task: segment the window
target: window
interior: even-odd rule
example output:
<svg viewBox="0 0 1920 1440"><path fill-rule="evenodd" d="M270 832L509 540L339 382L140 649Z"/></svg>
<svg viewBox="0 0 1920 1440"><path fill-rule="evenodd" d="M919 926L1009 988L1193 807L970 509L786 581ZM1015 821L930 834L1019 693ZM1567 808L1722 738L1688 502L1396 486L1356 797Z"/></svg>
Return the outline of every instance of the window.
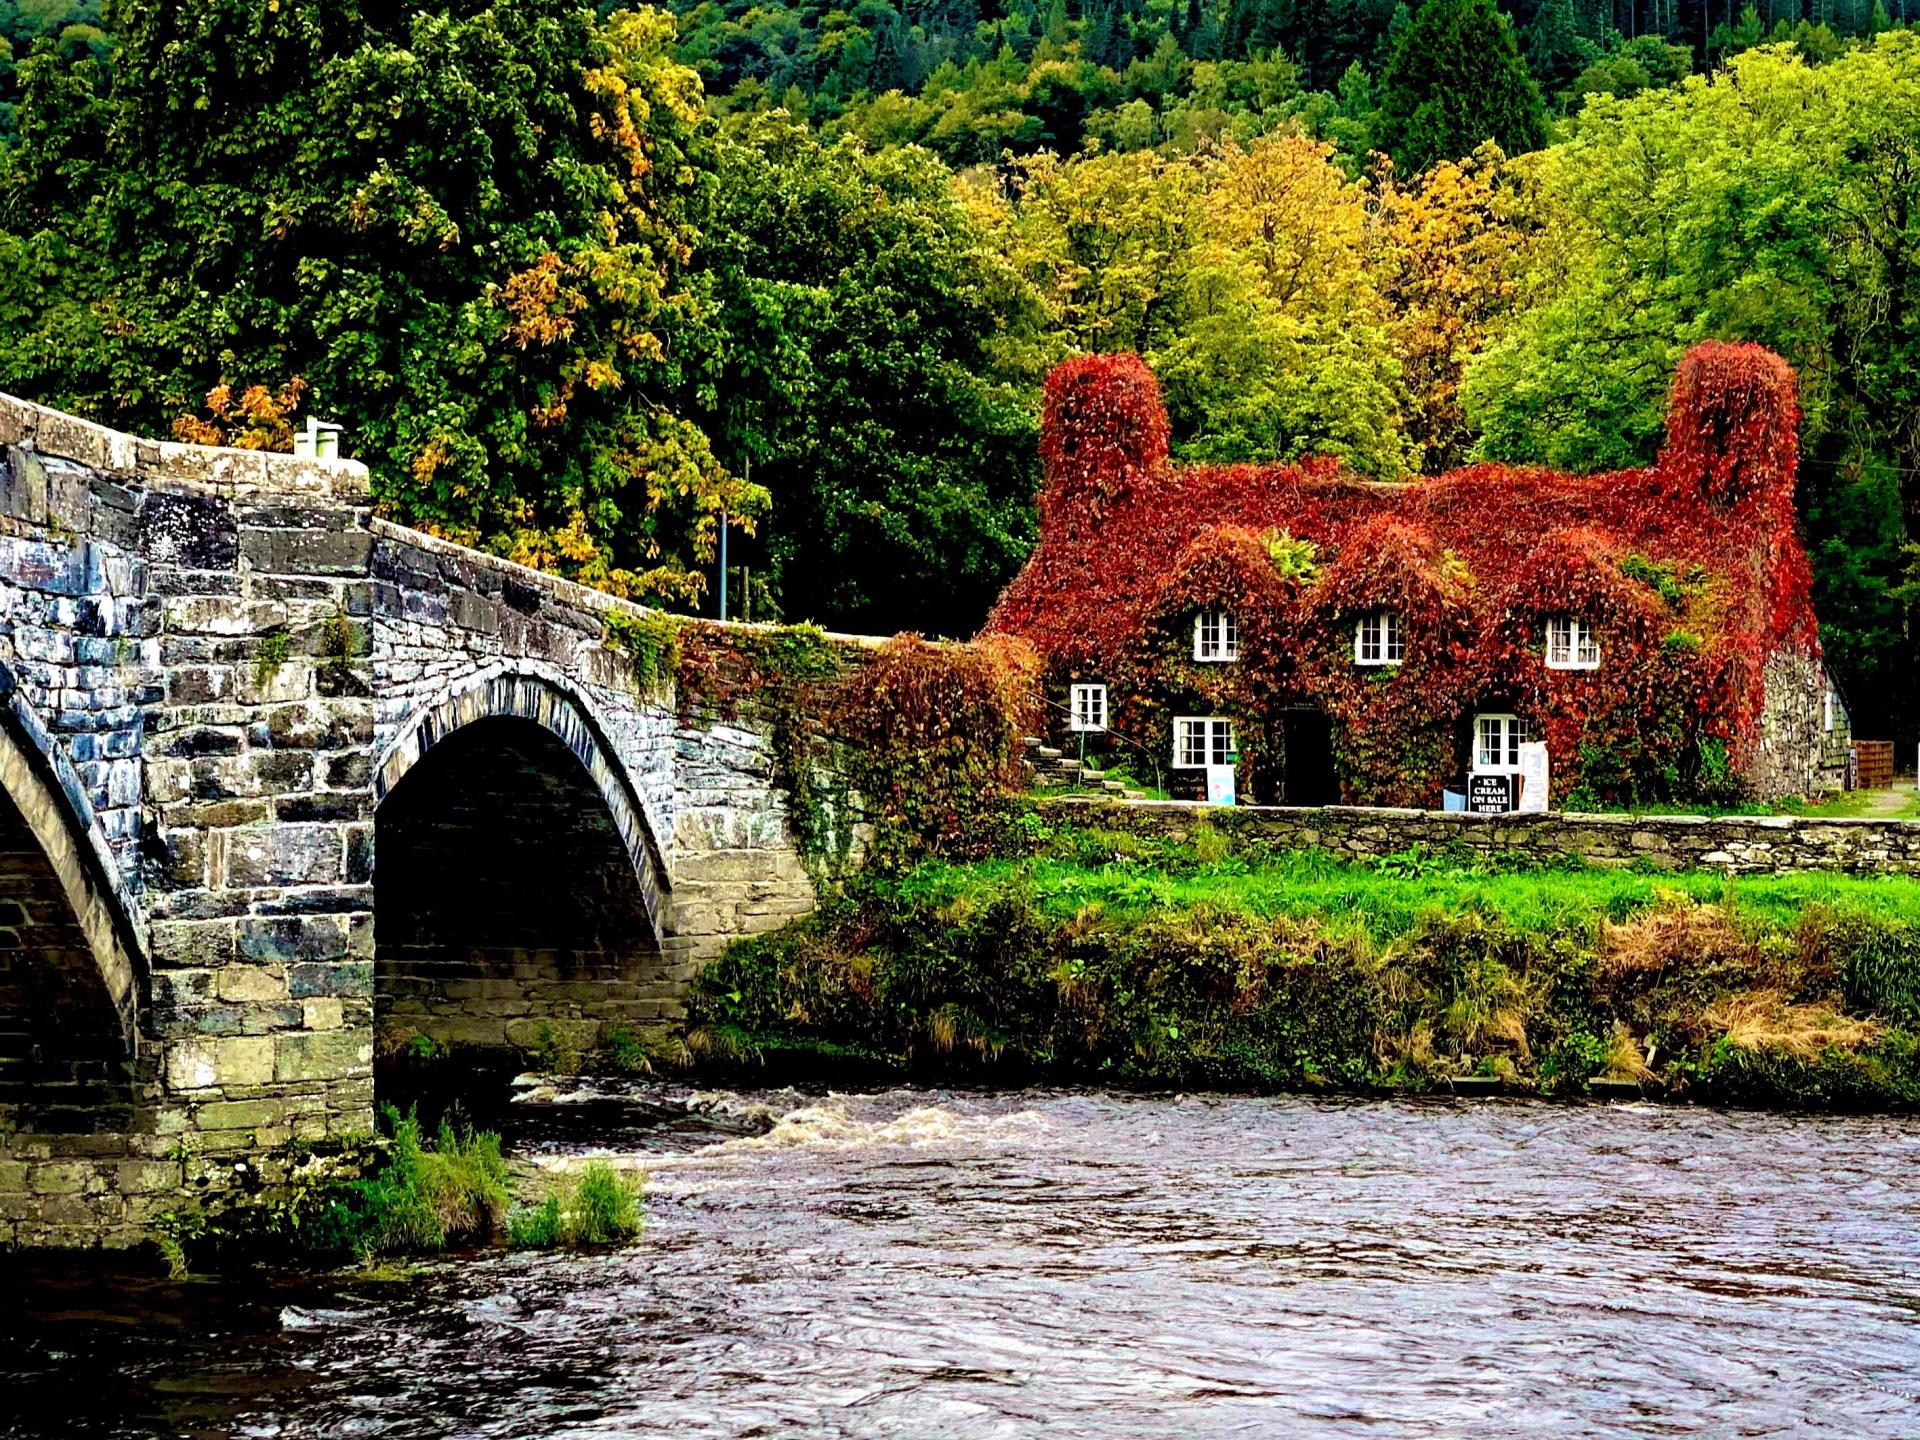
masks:
<svg viewBox="0 0 1920 1440"><path fill-rule="evenodd" d="M1074 684L1071 688L1071 730L1075 732L1104 732L1107 728L1108 700L1107 687L1103 684Z"/></svg>
<svg viewBox="0 0 1920 1440"><path fill-rule="evenodd" d="M1529 723L1510 714L1480 714L1475 716L1473 769L1475 773L1503 773L1517 770L1519 765L1519 747L1532 737Z"/></svg>
<svg viewBox="0 0 1920 1440"><path fill-rule="evenodd" d="M1554 669L1593 669L1599 666L1601 658L1600 646L1594 628L1586 621L1578 617L1562 615L1549 618L1547 630L1546 665Z"/></svg>
<svg viewBox="0 0 1920 1440"><path fill-rule="evenodd" d="M1363 616L1357 624L1354 655L1356 664L1363 666L1397 665L1404 661L1406 653L1405 631L1402 617L1396 612L1382 611Z"/></svg>
<svg viewBox="0 0 1920 1440"><path fill-rule="evenodd" d="M1174 769L1192 769L1229 764L1234 751L1233 723L1228 719L1216 717L1176 717L1174 724Z"/></svg>
<svg viewBox="0 0 1920 1440"><path fill-rule="evenodd" d="M1824 686L1823 701L1823 729L1830 734L1836 727L1836 713L1841 710L1835 690L1830 681Z"/></svg>
<svg viewBox="0 0 1920 1440"><path fill-rule="evenodd" d="M1239 658L1239 638L1236 618L1232 614L1219 610L1202 611L1196 618L1194 637L1194 658L1199 661L1233 661Z"/></svg>

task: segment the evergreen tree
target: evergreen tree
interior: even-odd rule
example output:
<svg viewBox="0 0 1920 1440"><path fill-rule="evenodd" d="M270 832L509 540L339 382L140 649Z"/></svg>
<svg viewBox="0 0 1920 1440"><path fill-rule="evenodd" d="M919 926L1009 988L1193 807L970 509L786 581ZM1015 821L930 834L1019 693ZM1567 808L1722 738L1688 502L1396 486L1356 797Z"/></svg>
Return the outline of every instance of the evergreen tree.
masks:
<svg viewBox="0 0 1920 1440"><path fill-rule="evenodd" d="M1229 0L1220 39L1220 54L1224 59L1243 60L1257 52L1266 53L1285 49L1287 27L1291 12L1291 0Z"/></svg>
<svg viewBox="0 0 1920 1440"><path fill-rule="evenodd" d="M1525 31L1525 54L1531 72L1546 94L1556 94L1568 88L1582 68L1584 59L1575 21L1573 0L1543 0Z"/></svg>
<svg viewBox="0 0 1920 1440"><path fill-rule="evenodd" d="M1376 139L1403 172L1419 172L1437 161L1464 157L1491 139L1510 155L1534 149L1546 143L1546 115L1540 91L1522 61L1510 22L1487 0L1426 0L1396 48L1383 76Z"/></svg>

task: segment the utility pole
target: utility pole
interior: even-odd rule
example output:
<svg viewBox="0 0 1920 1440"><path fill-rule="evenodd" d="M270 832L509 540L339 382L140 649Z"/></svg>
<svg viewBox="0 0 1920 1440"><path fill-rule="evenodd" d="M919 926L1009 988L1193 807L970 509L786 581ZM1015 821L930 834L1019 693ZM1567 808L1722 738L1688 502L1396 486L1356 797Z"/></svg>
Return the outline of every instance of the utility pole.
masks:
<svg viewBox="0 0 1920 1440"><path fill-rule="evenodd" d="M727 619L727 511L723 508L720 515L719 552L718 618L723 622Z"/></svg>

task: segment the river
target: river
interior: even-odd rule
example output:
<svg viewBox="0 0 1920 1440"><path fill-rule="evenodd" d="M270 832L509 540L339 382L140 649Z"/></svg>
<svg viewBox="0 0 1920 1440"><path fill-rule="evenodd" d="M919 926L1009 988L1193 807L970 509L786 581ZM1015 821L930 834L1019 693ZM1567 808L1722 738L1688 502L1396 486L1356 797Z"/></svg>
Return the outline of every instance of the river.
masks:
<svg viewBox="0 0 1920 1440"><path fill-rule="evenodd" d="M419 1437L1066 1436L1920 1436L1920 1122L1628 1106L903 1091L861 1096L699 1095L665 1086L615 1086L513 1105L507 1135L523 1167L605 1152L648 1167L647 1235L619 1253L453 1256L410 1278L174 1283L67 1277L55 1266L12 1278L0 1307L0 1427L10 1434Z"/></svg>

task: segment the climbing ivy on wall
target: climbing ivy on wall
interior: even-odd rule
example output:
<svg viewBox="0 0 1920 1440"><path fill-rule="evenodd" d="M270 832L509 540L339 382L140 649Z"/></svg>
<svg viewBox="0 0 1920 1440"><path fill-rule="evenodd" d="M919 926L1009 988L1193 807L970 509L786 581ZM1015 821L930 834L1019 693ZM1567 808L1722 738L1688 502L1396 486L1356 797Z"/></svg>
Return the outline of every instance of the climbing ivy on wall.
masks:
<svg viewBox="0 0 1920 1440"><path fill-rule="evenodd" d="M836 710L836 730L848 745L850 773L874 827L874 860L886 866L921 852L960 853L985 842L983 823L1002 794L1023 784L1021 739L1034 727L1039 660L1029 644L1004 637L991 637L967 646L933 644L910 634L891 639L852 676Z"/></svg>
<svg viewBox="0 0 1920 1440"><path fill-rule="evenodd" d="M953 853L972 843L1006 791L1024 787L1021 740L1037 725L1038 656L1030 645L1004 636L966 644L935 643L907 634L878 644L834 639L812 626L753 628L691 623L684 626L677 673L679 704L685 721L756 723L766 728L776 782L788 798L788 823L799 851L835 874L850 856L855 821L869 825L873 859L887 865L930 850Z"/></svg>
<svg viewBox="0 0 1920 1440"><path fill-rule="evenodd" d="M652 694L675 677L679 661L680 621L669 615L651 612L635 614L609 612L603 619L603 640L607 647L626 655L636 688L643 695Z"/></svg>
<svg viewBox="0 0 1920 1440"><path fill-rule="evenodd" d="M1350 800L1430 805L1463 759L1468 716L1483 709L1529 717L1554 756L1556 793L1583 786L1598 799L1718 798L1757 750L1766 661L1779 650L1818 654L1807 561L1793 528L1798 409L1793 371L1756 345L1705 344L1689 351L1674 384L1666 448L1653 468L1590 479L1487 463L1399 488L1358 483L1332 463L1175 467L1167 461L1164 414L1153 375L1136 356L1078 356L1057 367L1046 386L1042 547L996 608L989 630L1029 637L1046 657L1048 682L1105 681L1116 728L1167 751L1171 716L1223 714L1236 718L1244 784L1262 792L1280 760L1270 720L1289 707L1315 708L1330 717L1339 779ZM1599 670L1552 670L1542 663L1548 620L1578 614L1600 630L1605 658ZM1404 663L1374 668L1354 664L1355 624L1376 610L1398 613L1407 633ZM1241 632L1238 663L1200 664L1192 658L1193 615L1211 607L1232 612Z"/></svg>

